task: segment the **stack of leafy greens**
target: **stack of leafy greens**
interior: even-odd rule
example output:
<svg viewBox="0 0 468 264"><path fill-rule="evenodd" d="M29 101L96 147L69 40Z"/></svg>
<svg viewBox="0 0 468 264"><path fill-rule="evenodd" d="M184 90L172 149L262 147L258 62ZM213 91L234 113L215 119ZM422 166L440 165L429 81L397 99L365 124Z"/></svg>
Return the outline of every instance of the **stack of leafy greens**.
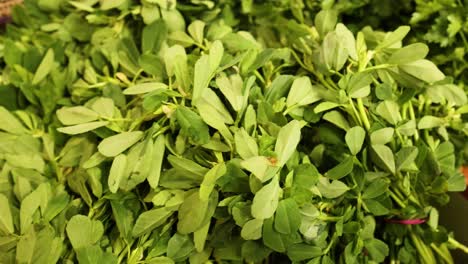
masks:
<svg viewBox="0 0 468 264"><path fill-rule="evenodd" d="M438 207L448 204L448 192L465 190L464 178L458 169L464 158L453 146L465 141L468 133L466 92L426 57L430 49L423 43L401 45L410 28L403 25L387 33L366 28L354 34L338 20L338 12L313 1L266 1L260 4L252 1L87 0L83 1L31 0L13 11L13 21L0 38L0 231L0 263L348 263L453 263L449 250L457 248L468 252L444 227L438 225Z"/></svg>

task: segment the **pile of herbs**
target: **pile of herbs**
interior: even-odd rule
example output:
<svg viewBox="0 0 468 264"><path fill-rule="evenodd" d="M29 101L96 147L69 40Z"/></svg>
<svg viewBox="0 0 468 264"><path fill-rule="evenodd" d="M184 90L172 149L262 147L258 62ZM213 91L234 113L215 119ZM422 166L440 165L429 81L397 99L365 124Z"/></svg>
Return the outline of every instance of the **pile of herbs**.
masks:
<svg viewBox="0 0 468 264"><path fill-rule="evenodd" d="M13 10L13 20L0 38L0 263L381 263L453 263L449 249L468 250L454 239L454 235L438 224L438 208L450 202L447 193L465 190L464 178L458 170L464 156L454 148L459 142L466 143L468 106L465 89L426 58L429 48L421 41L404 46L402 41L410 31L409 26L400 26L386 32L364 28L351 30L338 21L337 5L346 1L325 5L316 1L235 1L89 0L85 1L31 0Z"/></svg>

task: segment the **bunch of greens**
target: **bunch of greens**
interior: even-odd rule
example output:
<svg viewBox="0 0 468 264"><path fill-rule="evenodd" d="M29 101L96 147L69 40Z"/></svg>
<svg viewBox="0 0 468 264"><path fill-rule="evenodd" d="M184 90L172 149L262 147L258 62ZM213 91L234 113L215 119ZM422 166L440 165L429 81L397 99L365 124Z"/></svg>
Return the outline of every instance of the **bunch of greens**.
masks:
<svg viewBox="0 0 468 264"><path fill-rule="evenodd" d="M0 38L0 56L2 67L0 80L0 262L5 263L282 263L453 263L448 249L458 248L468 252L444 227L438 225L438 207L447 204L449 191L462 191L465 187L464 178L458 171L461 160L453 144L466 138L468 127L464 117L468 111L466 93L426 58L429 49L423 42L402 46L402 40L410 30L406 25L387 33L366 28L354 35L343 23L337 23L337 13L329 9L318 11L320 4L307 0L308 10L302 1L272 1L265 4L248 1L169 1L89 0L85 1L31 0L14 10L12 23Z"/></svg>

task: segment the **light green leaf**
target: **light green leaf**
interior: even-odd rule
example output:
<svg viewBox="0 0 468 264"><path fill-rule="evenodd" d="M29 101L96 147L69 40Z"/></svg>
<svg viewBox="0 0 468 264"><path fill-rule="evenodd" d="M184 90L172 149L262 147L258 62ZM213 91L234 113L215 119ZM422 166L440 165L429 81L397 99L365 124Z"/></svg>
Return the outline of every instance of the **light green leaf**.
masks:
<svg viewBox="0 0 468 264"><path fill-rule="evenodd" d="M429 49L427 45L423 43L414 43L399 49L394 52L390 57L388 61L389 64L404 64L423 59L428 55Z"/></svg>
<svg viewBox="0 0 468 264"><path fill-rule="evenodd" d="M73 125L91 122L97 120L99 117L98 113L90 109L83 106L77 106L73 107L64 107L56 111L57 117L63 125Z"/></svg>
<svg viewBox="0 0 468 264"><path fill-rule="evenodd" d="M107 121L94 121L96 122L84 123L76 125L58 128L57 127L57 131L58 131L65 134L75 135L85 133L96 129L102 127L106 126L110 123Z"/></svg>
<svg viewBox="0 0 468 264"><path fill-rule="evenodd" d="M372 75L368 72L364 72L362 73L357 73L353 75L352 76L349 81L347 87L348 93L351 98L362 98L368 96L370 93L370 85L373 81Z"/></svg>
<svg viewBox="0 0 468 264"><path fill-rule="evenodd" d="M51 71L54 66L54 53L53 49L48 49L48 50L42 60L37 69L33 78L32 83L34 85L36 85L42 81Z"/></svg>
<svg viewBox="0 0 468 264"><path fill-rule="evenodd" d="M244 128L240 128L235 134L235 138L234 136L235 142L236 150L240 157L245 160L250 158L253 157L258 156L258 147L256 142L254 138L249 135L245 130Z"/></svg>
<svg viewBox="0 0 468 264"><path fill-rule="evenodd" d="M125 132L105 138L98 146L98 149L100 153L107 157L114 157L118 155L133 145L137 142L142 138L144 133L141 131L135 131L131 132Z"/></svg>
<svg viewBox="0 0 468 264"><path fill-rule="evenodd" d="M382 168L385 169L394 174L396 170L396 167L393 153L391 149L388 147L389 146L376 144L377 145L372 145L372 149L375 155L373 155L377 164L378 165Z"/></svg>
<svg viewBox="0 0 468 264"><path fill-rule="evenodd" d="M6 131L6 132L14 134L23 134L28 132L25 128L17 118L5 108L2 106L0 106L0 121L1 119L0 126L0 130Z"/></svg>
<svg viewBox="0 0 468 264"><path fill-rule="evenodd" d="M196 105L198 100L204 95L204 91L208 86L210 81L213 77L221 62L224 53L224 49L221 41L217 40L211 46L209 55L204 55L196 62L194 72L194 86L192 98L193 104Z"/></svg>
<svg viewBox="0 0 468 264"><path fill-rule="evenodd" d="M400 65L400 69L409 74L419 79L428 83L432 83L443 80L445 76L437 67L434 63L428 60L423 59L419 60L413 62Z"/></svg>
<svg viewBox="0 0 468 264"><path fill-rule="evenodd" d="M168 218L173 214L173 211L168 210L164 207L162 208L152 209L141 214L139 216L136 221L134 226L132 232L133 237L138 237L144 234L152 231L152 230L165 223Z"/></svg>
<svg viewBox="0 0 468 264"><path fill-rule="evenodd" d="M212 192L208 200L202 200L200 197L199 190L193 190L192 193L187 196L181 206L180 205L178 216L179 220L177 224L177 231L182 234L187 234L192 233L204 227L210 220L215 211L218 201L218 192Z"/></svg>
<svg viewBox="0 0 468 264"><path fill-rule="evenodd" d="M118 262L117 257L115 256L110 252L104 252L99 246L95 245L91 246L90 246L76 250L77 257L78 261L79 264L93 264L97 263L102 264L117 264Z"/></svg>
<svg viewBox="0 0 468 264"><path fill-rule="evenodd" d="M194 232L194 244L197 251L198 252L203 252L203 250L204 250L210 227L210 222L207 223L207 224L200 229Z"/></svg>
<svg viewBox="0 0 468 264"><path fill-rule="evenodd" d="M259 180L263 183L274 177L276 173L279 169L273 165L268 158L267 158L263 156L255 156L250 158L249 158L241 162L241 166L245 169L249 171Z"/></svg>
<svg viewBox="0 0 468 264"><path fill-rule="evenodd" d="M342 105L332 102L321 102L323 103L319 103L314 109L314 112L318 114L319 113L330 110L337 107L341 106Z"/></svg>
<svg viewBox="0 0 468 264"><path fill-rule="evenodd" d="M115 157L109 172L108 183L109 189L112 193L116 193L119 188L119 186L123 179L129 176L130 175L125 175L127 163L127 156L123 154L119 154L119 155Z"/></svg>
<svg viewBox="0 0 468 264"><path fill-rule="evenodd" d="M274 226L277 231L284 234L291 234L295 232L299 229L301 222L302 216L300 212L299 207L294 199L289 198L284 200L280 201L275 215L275 219Z"/></svg>
<svg viewBox="0 0 468 264"><path fill-rule="evenodd" d="M321 37L324 37L327 33L332 31L334 29L338 19L338 15L336 11L332 10L328 9L330 10L322 10L315 16L314 23L317 30Z"/></svg>
<svg viewBox="0 0 468 264"><path fill-rule="evenodd" d="M154 142L153 149L153 156L150 174L148 175L147 180L149 184L152 188L156 188L159 184L160 174L161 176L162 165L164 157L165 147L165 138L163 134L162 134L158 136Z"/></svg>
<svg viewBox="0 0 468 264"><path fill-rule="evenodd" d="M378 114L391 124L394 125L398 124L402 119L400 114L400 110L398 105L395 101L386 101L382 102L377 106L376 110L377 114Z"/></svg>
<svg viewBox="0 0 468 264"><path fill-rule="evenodd" d="M201 200L206 201L208 200L215 186L217 180L221 177L225 175L227 170L225 163L218 163L212 168L207 172L200 186L199 195Z"/></svg>
<svg viewBox="0 0 468 264"><path fill-rule="evenodd" d="M346 176L352 172L354 165L354 158L353 156L349 156L344 160L334 167L328 171L326 172L325 176L331 179L336 180L340 179Z"/></svg>
<svg viewBox="0 0 468 264"><path fill-rule="evenodd" d="M222 73L220 76L216 78L216 83L219 89L230 103L233 109L237 112L243 108L244 104L244 96L242 91L243 85L243 80L239 74L234 74L228 77Z"/></svg>
<svg viewBox="0 0 468 264"><path fill-rule="evenodd" d="M104 232L103 224L98 220L92 220L87 217L83 215L76 215L71 218L66 227L66 232L71 244L75 250L86 247L91 246L97 243L101 238Z"/></svg>
<svg viewBox="0 0 468 264"><path fill-rule="evenodd" d="M338 197L342 195L349 190L348 186L342 182L338 180L335 180L330 183L328 179L325 177L320 177L319 182L317 185L317 187L321 195L326 198L333 199Z"/></svg>
<svg viewBox="0 0 468 264"><path fill-rule="evenodd" d="M251 213L254 218L259 219L265 219L269 218L273 216L277 208L279 201L280 194L282 193L282 189L280 188L279 183L278 177L274 177L270 183L264 186L255 194L252 205L251 209Z"/></svg>
<svg viewBox="0 0 468 264"><path fill-rule="evenodd" d="M320 100L321 97L316 88L314 90L309 77L303 76L295 79L291 87L291 89L288 95L286 103L288 108L295 106L303 106L308 105Z"/></svg>
<svg viewBox="0 0 468 264"><path fill-rule="evenodd" d="M13 223L12 213L10 207L8 199L5 195L0 193L0 230L2 230L6 233L9 234L13 234L15 231Z"/></svg>
<svg viewBox="0 0 468 264"><path fill-rule="evenodd" d="M446 123L446 121L442 118L437 117L433 116L425 116L421 118L418 123L418 129L432 129L432 128L444 126Z"/></svg>
<svg viewBox="0 0 468 264"><path fill-rule="evenodd" d="M275 146L275 153L277 154L278 162L279 167L283 166L290 158L296 150L298 144L299 144L301 137L301 130L304 125L305 124L301 122L296 120L292 120L286 125L280 129Z"/></svg>
<svg viewBox="0 0 468 264"><path fill-rule="evenodd" d="M349 123L345 117L341 112L334 110L333 111L327 112L327 113L323 115L323 119L346 131L347 131L351 128L350 127Z"/></svg>
<svg viewBox="0 0 468 264"><path fill-rule="evenodd" d="M187 30L196 43L203 44L204 36L204 32L205 24L203 21L199 20L195 20L188 26Z"/></svg>
<svg viewBox="0 0 468 264"><path fill-rule="evenodd" d="M97 113L102 117L108 118L112 118L114 115L114 109L115 105L113 100L110 98L103 97L99 97L92 103L91 108L93 110Z"/></svg>
<svg viewBox="0 0 468 264"><path fill-rule="evenodd" d="M358 59L357 51L356 46L356 42L355 38L353 34L344 24L340 23L339 22L336 26L335 31L338 38L343 44L349 55L353 60L357 61Z"/></svg>
<svg viewBox="0 0 468 264"><path fill-rule="evenodd" d="M410 31L410 27L408 26L399 26L395 31L388 33L387 34L382 42L378 44L376 48L377 50L394 46L396 44L401 42L408 33Z"/></svg>
<svg viewBox="0 0 468 264"><path fill-rule="evenodd" d="M129 87L123 91L123 94L128 95L134 95L147 93L162 89L167 89L168 87L166 84L157 82L150 82L146 83L142 83L134 85Z"/></svg>
<svg viewBox="0 0 468 264"><path fill-rule="evenodd" d="M394 129L390 127L386 127L386 128L379 129L371 133L371 137L370 135L372 145L373 144L377 144L384 145L390 142L393 138L394 133Z"/></svg>
<svg viewBox="0 0 468 264"><path fill-rule="evenodd" d="M241 233L241 237L246 240L256 240L261 238L262 236L263 219L254 219L247 221L242 228Z"/></svg>
<svg viewBox="0 0 468 264"><path fill-rule="evenodd" d="M359 126L355 126L347 131L345 138L346 143L352 155L355 155L359 153L361 149L365 139L366 134L365 130L361 127Z"/></svg>

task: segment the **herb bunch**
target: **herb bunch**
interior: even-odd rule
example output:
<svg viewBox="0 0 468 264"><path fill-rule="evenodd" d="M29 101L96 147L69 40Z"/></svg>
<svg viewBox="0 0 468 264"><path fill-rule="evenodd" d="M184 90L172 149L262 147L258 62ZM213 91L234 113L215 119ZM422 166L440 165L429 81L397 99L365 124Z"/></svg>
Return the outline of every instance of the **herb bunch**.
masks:
<svg viewBox="0 0 468 264"><path fill-rule="evenodd" d="M267 24L268 12L249 15L253 1L241 1L242 9L235 9L230 1L105 1L43 1L28 1L13 11L13 22L0 39L1 76L0 85L0 257L1 263L211 263L262 263L266 262L319 263L453 263L448 249L457 248L467 251L444 227L438 225L438 207L449 203L447 192L464 190L464 178L457 169L463 159L454 151L454 141L466 139L468 125L462 116L468 111L466 93L426 58L428 47L422 43L401 45L410 28L405 25L387 33L365 29L354 34L338 20L336 12L327 9L314 13L300 8L288 15L288 5L274 2L254 10L275 10L282 14L275 23Z"/></svg>

